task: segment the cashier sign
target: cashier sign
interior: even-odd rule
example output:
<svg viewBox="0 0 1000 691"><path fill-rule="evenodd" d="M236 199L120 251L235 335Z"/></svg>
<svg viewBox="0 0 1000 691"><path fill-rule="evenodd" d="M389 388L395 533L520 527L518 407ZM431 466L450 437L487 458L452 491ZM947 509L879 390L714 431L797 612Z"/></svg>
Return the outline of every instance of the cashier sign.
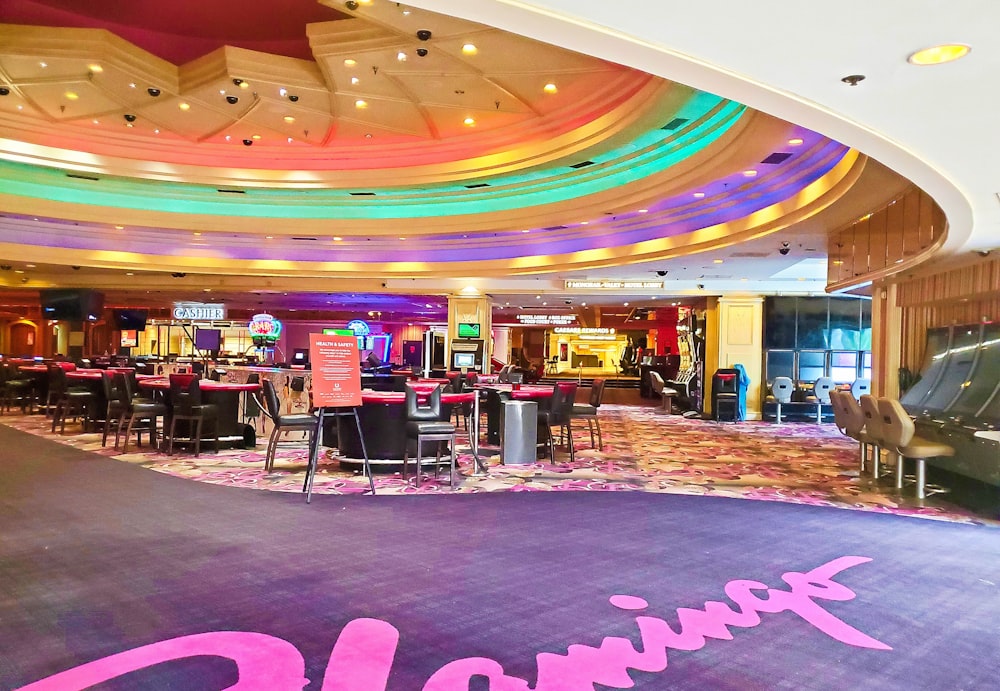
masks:
<svg viewBox="0 0 1000 691"><path fill-rule="evenodd" d="M313 404L317 407L345 407L361 405L361 373L360 358L356 338L352 336L341 336L317 334L310 334L310 360L312 368L312 386Z"/></svg>

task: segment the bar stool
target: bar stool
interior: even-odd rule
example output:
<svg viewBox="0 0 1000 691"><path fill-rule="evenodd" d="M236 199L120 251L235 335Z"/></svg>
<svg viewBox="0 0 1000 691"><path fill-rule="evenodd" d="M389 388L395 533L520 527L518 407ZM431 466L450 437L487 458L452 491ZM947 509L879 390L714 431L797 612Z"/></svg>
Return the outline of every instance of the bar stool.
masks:
<svg viewBox="0 0 1000 691"><path fill-rule="evenodd" d="M170 386L168 397L171 409L169 431L166 436L168 456L172 454L175 442L192 444L195 456L199 456L203 425L207 420L212 426L215 450L219 452L218 417L218 405L203 403L200 381L197 375L183 375L171 374L169 378ZM186 422L189 428L189 435L186 439L177 437L177 422Z"/></svg>
<svg viewBox="0 0 1000 691"><path fill-rule="evenodd" d="M416 440L416 460L415 483L418 488L421 483L421 470L423 446L424 442L436 442L435 477L441 461L441 444L448 441L450 445L450 485L455 487L456 463L456 427L451 421L441 420L441 387L435 388L428 397L427 405L419 405L416 390L408 386L405 390L406 422L406 438ZM408 444L404 450L402 478L408 480Z"/></svg>
<svg viewBox="0 0 1000 691"><path fill-rule="evenodd" d="M790 403L794 387L791 379L787 377L776 377L771 384L771 389L776 405L776 422L781 423L781 406L786 403Z"/></svg>
<svg viewBox="0 0 1000 691"><path fill-rule="evenodd" d="M885 448L892 449L885 443L880 412L877 399L869 394L860 396L859 404L865 419L865 431L872 449L872 479L876 481L880 478L881 449Z"/></svg>
<svg viewBox="0 0 1000 691"><path fill-rule="evenodd" d="M896 479L896 491L902 493L904 481L904 459L913 459L916 465L915 497L922 501L926 496L926 458L954 456L955 451L952 446L916 436L914 423L898 400L880 397L877 402L881 417L883 440L897 452Z"/></svg>
<svg viewBox="0 0 1000 691"><path fill-rule="evenodd" d="M65 433L66 417L81 417L84 431L88 428L90 410L96 398L93 392L85 388L79 387L70 387L67 382L66 371L60 365L50 365L48 373L49 392L46 406L53 404L51 432L55 433L57 423L60 427L60 435Z"/></svg>

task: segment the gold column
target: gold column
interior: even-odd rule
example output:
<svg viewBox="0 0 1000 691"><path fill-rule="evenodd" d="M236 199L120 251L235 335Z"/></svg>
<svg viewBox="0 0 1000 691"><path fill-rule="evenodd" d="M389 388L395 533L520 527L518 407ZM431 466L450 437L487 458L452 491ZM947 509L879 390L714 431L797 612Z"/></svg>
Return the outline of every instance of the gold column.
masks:
<svg viewBox="0 0 1000 691"><path fill-rule="evenodd" d="M875 395L896 398L899 394L898 370L902 363L902 319L903 309L898 305L897 285L886 281L880 281L873 284L872 291L872 378L871 393Z"/></svg>

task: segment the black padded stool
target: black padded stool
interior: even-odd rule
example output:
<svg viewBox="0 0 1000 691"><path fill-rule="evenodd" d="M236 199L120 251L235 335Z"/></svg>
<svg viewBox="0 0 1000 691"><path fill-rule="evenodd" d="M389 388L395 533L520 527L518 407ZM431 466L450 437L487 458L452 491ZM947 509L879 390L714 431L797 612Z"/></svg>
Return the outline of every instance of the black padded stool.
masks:
<svg viewBox="0 0 1000 691"><path fill-rule="evenodd" d="M48 400L53 406L51 432L55 433L57 424L60 428L60 434L65 434L65 424L68 417L81 418L83 430L87 430L91 408L96 398L94 394L86 388L69 386L66 375L66 370L57 364L49 365L49 385Z"/></svg>
<svg viewBox="0 0 1000 691"><path fill-rule="evenodd" d="M427 405L418 405L417 392L411 387L405 389L407 418L406 433L407 440L414 439L417 447L415 481L417 488L421 483L421 467L424 442L436 442L435 477L437 475L441 459L441 442L450 442L450 485L455 487L456 463L456 427L451 421L441 420L441 387L436 388L429 396ZM402 476L404 480L408 480L408 445L404 452Z"/></svg>

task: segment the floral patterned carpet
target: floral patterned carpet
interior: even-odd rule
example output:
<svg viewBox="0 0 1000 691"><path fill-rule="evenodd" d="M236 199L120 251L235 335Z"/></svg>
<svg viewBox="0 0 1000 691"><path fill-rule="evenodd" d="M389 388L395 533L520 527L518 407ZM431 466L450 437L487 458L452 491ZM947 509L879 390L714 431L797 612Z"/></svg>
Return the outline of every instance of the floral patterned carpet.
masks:
<svg viewBox="0 0 1000 691"><path fill-rule="evenodd" d="M523 465L502 465L496 447L480 447L488 472L476 476L467 437L459 430L460 472L455 489L449 486L446 466L438 478L426 475L419 489L396 473L375 474L377 494L519 491L635 491L709 495L830 506L962 522L992 524L996 521L947 502L947 493L930 498L921 506L894 495L891 485L873 483L869 478L858 478L857 444L843 437L833 424L751 422L725 423L664 414L654 407L604 404L600 412L604 451L592 450L586 424L574 428L575 462L570 462L567 449L557 448L557 463L541 462ZM0 423L88 451L190 480L265 490L300 492L305 478L307 450L300 433L289 433L279 447L273 472L263 472L268 429L254 449L203 449L198 457L183 450L172 455L131 444L127 454L102 446L100 433L76 433L77 425L68 425L66 435L50 434L48 421L41 415L6 415ZM368 489L368 480L357 473L341 469L335 449L328 449L321 459L313 491L317 493L359 493Z"/></svg>

